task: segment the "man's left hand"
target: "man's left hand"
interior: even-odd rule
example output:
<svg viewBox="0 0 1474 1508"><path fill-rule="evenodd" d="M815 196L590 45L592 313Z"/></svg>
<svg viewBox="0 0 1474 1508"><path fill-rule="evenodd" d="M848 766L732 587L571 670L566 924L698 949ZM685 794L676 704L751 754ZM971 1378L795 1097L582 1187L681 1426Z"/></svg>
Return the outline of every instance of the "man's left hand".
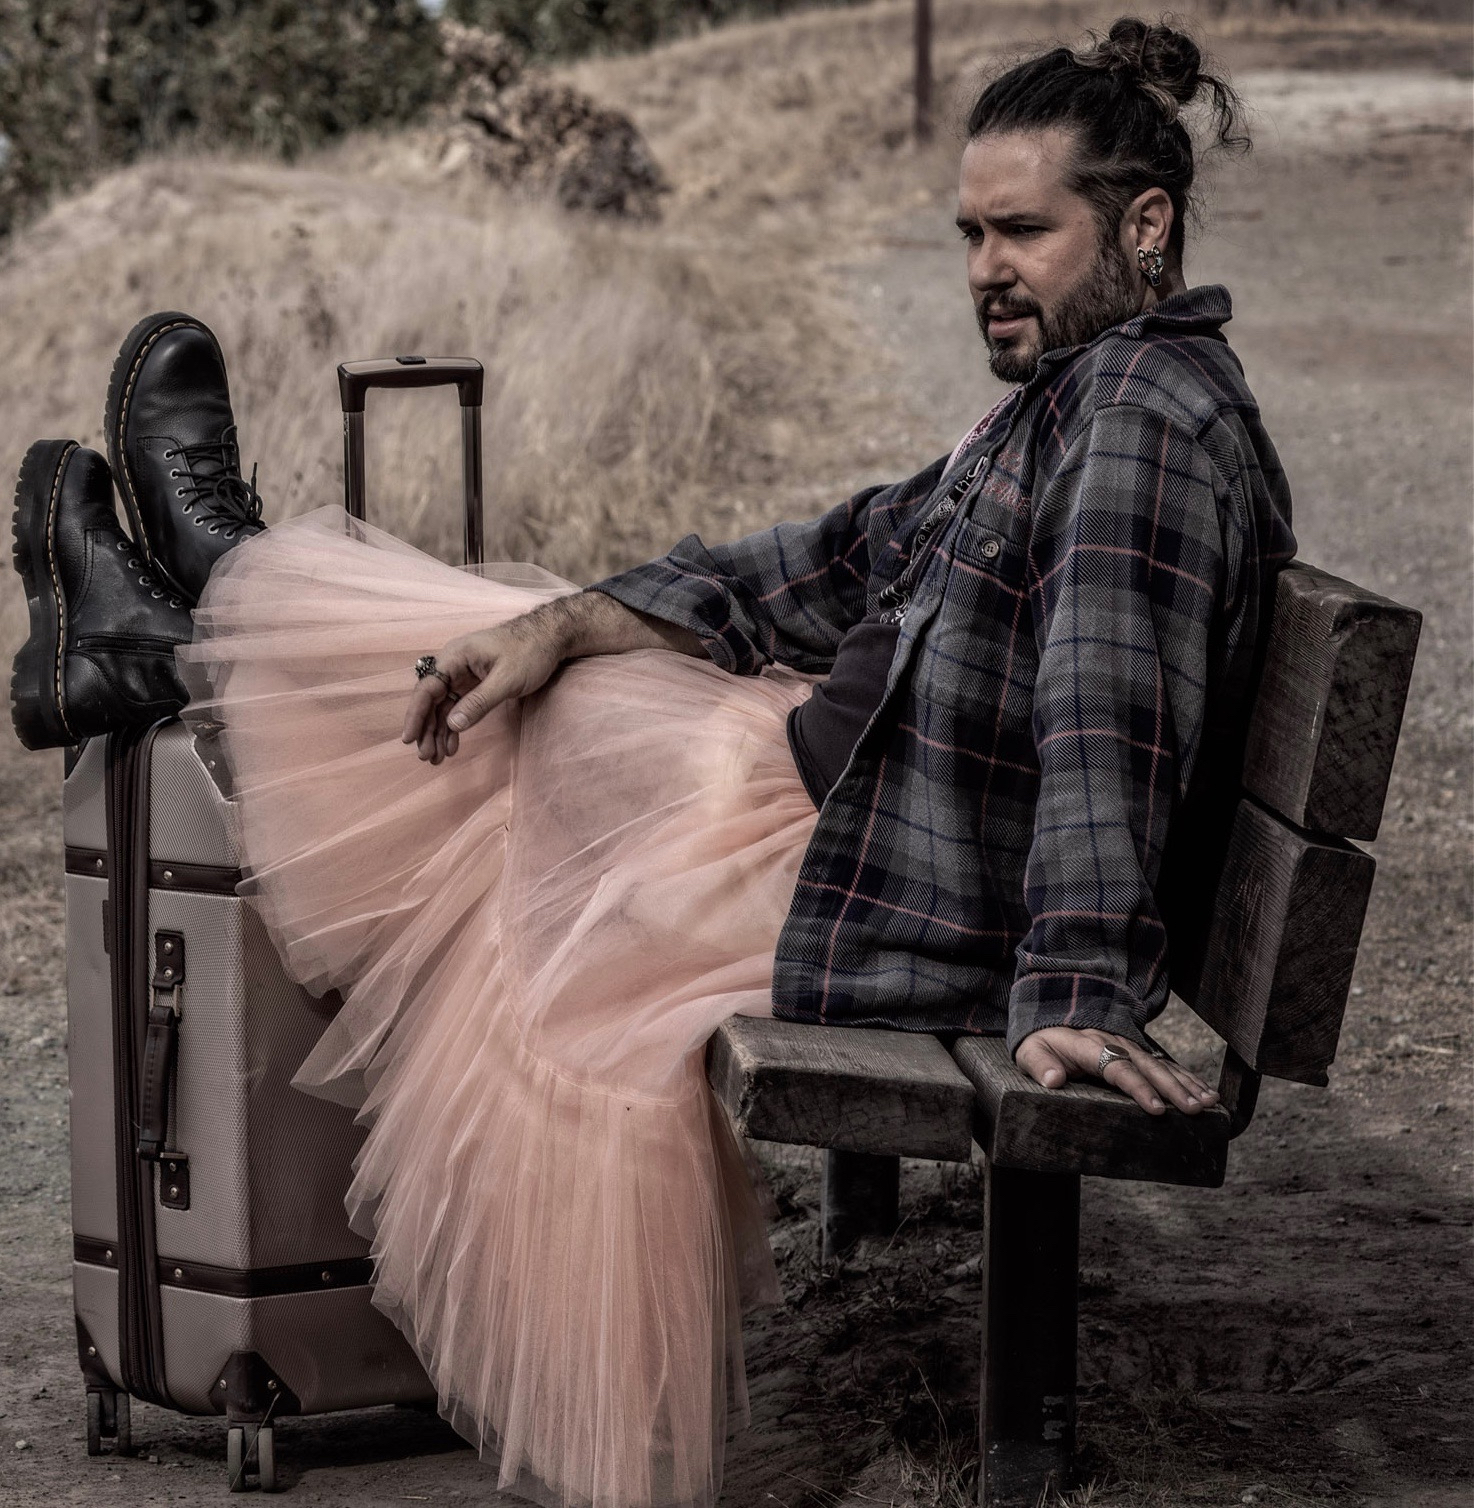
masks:
<svg viewBox="0 0 1474 1508"><path fill-rule="evenodd" d="M1131 1096L1141 1107L1153 1114L1164 1114L1168 1103L1187 1114L1196 1114L1218 1102L1218 1094L1168 1056L1157 1056L1150 1050L1119 1035L1096 1029L1052 1027L1038 1029L1023 1040L1014 1057L1019 1067L1046 1088L1059 1088L1072 1078L1098 1078ZM1108 1062L1103 1073L1098 1069L1103 1049L1108 1047L1128 1057Z"/></svg>

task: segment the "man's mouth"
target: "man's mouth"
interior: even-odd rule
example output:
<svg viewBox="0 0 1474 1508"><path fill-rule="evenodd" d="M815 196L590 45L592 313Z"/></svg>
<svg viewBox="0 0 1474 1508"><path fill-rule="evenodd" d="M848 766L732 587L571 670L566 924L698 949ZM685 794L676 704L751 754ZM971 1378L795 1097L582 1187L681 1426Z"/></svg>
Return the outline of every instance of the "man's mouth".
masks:
<svg viewBox="0 0 1474 1508"><path fill-rule="evenodd" d="M1028 311L990 310L985 317L985 327L988 334L996 338L1004 338L1019 333L1032 314Z"/></svg>

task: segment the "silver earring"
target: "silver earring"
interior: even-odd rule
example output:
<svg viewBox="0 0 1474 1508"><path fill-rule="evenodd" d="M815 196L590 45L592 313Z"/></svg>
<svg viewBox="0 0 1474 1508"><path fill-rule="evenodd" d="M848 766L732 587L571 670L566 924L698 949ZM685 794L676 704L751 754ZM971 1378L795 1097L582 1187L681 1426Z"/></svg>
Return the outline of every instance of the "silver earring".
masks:
<svg viewBox="0 0 1474 1508"><path fill-rule="evenodd" d="M1160 247L1142 248L1137 249L1138 266L1154 289L1160 284L1163 272L1165 259Z"/></svg>

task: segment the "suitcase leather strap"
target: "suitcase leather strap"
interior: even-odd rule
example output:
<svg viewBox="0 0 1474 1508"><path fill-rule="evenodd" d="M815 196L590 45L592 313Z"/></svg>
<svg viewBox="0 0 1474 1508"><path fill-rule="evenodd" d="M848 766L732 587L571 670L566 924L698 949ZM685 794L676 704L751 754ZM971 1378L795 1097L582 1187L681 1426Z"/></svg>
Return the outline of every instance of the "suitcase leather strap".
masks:
<svg viewBox="0 0 1474 1508"><path fill-rule="evenodd" d="M175 1407L165 1375L162 1315L154 1211L154 1162L139 1155L140 1108L144 1097L144 1063L150 1052L148 1010L151 1005L148 935L150 765L153 740L166 719L147 728L122 730L107 737L106 773L108 902L113 1023L115 1136L118 1230L118 1319L121 1383L130 1395L164 1407Z"/></svg>
<svg viewBox="0 0 1474 1508"><path fill-rule="evenodd" d="M161 931L154 934L154 969L151 983L152 1001L149 1007L141 1067L137 1154L142 1159L159 1160L167 1146L179 1027L182 1016L182 993L185 976L185 945L182 933Z"/></svg>

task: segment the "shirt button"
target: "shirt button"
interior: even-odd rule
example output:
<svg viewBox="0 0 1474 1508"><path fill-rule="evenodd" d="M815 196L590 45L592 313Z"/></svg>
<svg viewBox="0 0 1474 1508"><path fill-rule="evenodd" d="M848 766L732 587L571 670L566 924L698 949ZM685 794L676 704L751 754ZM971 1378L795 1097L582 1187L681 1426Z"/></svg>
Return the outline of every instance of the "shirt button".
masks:
<svg viewBox="0 0 1474 1508"><path fill-rule="evenodd" d="M984 558L990 560L994 559L1000 554L1001 546L996 540L988 539L981 545L981 553Z"/></svg>

